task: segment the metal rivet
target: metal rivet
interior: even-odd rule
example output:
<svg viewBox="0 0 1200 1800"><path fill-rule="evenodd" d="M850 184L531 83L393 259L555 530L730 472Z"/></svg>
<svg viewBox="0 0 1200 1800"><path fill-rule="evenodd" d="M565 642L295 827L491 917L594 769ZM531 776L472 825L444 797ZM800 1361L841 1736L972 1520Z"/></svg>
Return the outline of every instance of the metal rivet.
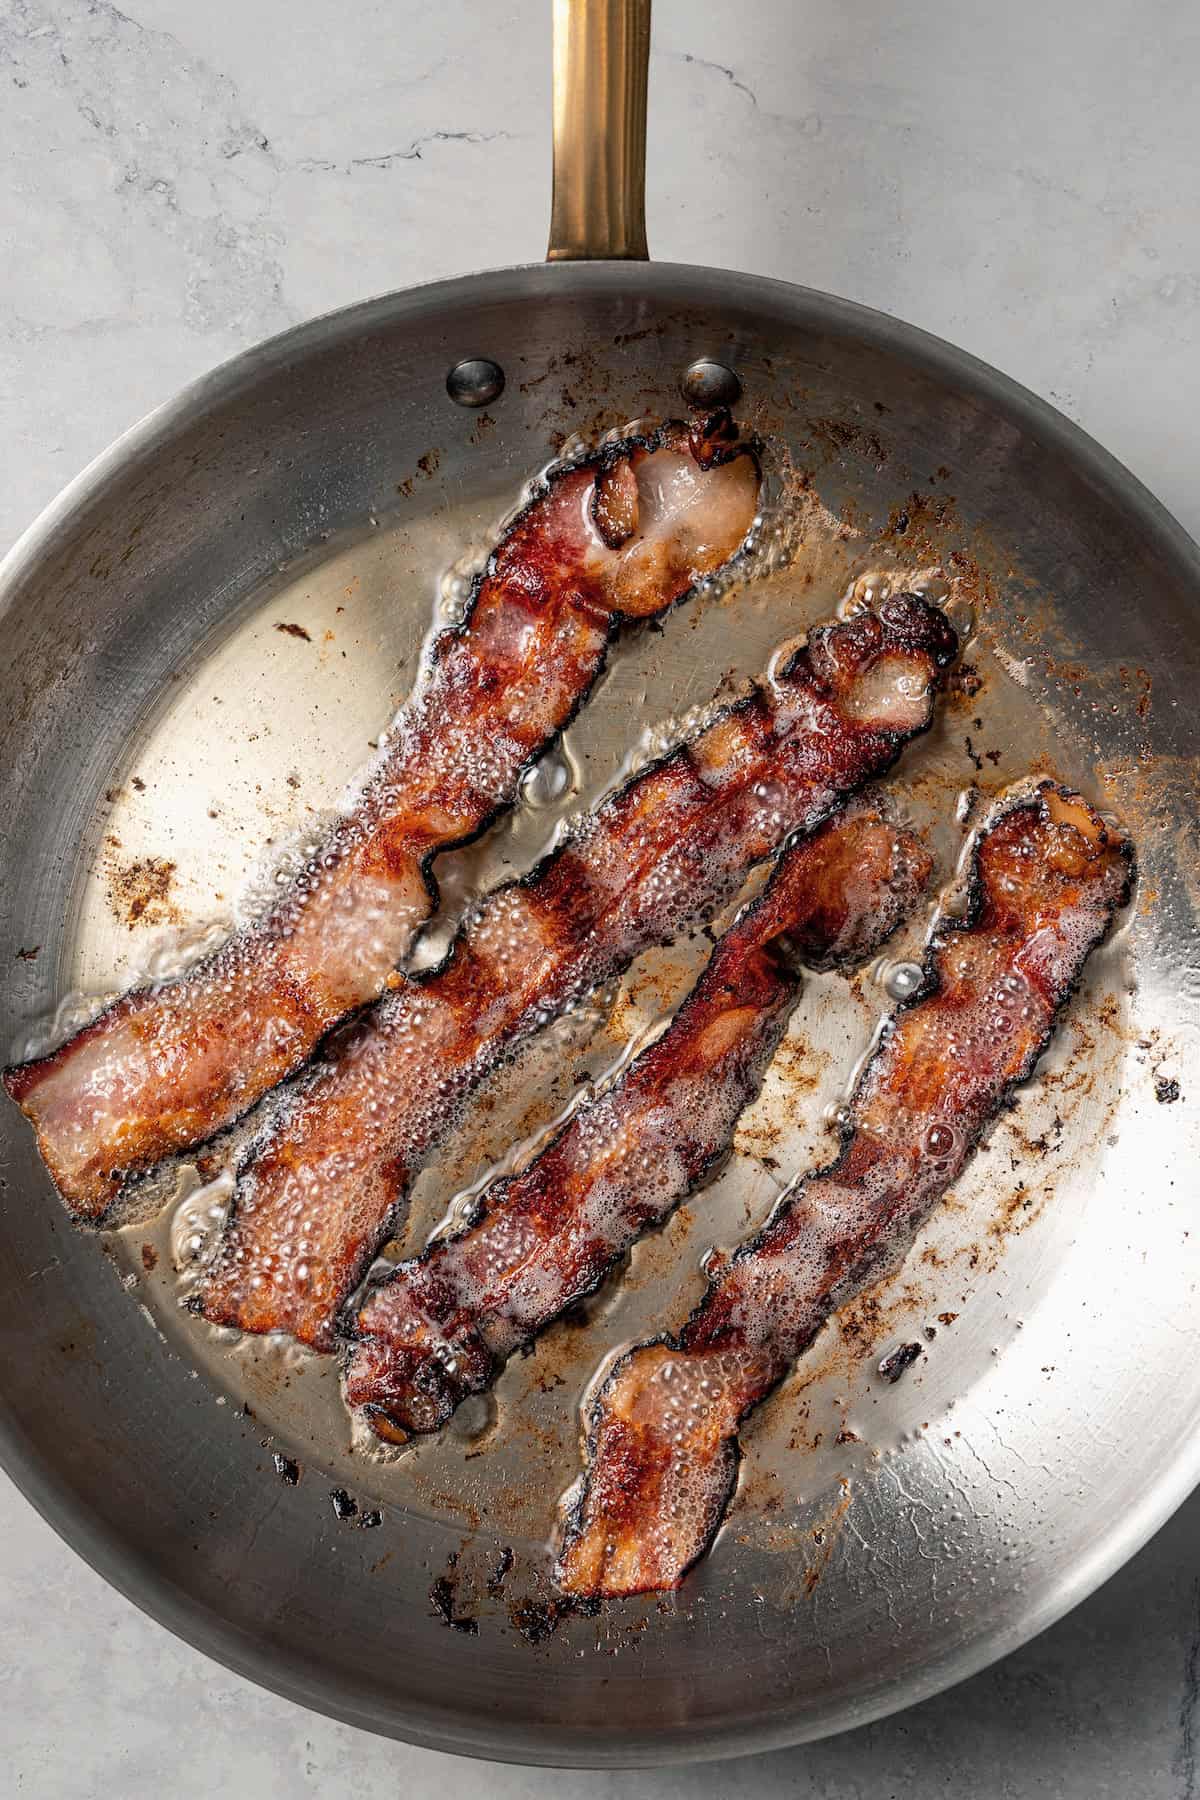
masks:
<svg viewBox="0 0 1200 1800"><path fill-rule="evenodd" d="M739 377L730 367L707 358L701 358L693 363L686 371L681 384L682 394L691 406L706 408L734 405L740 397L742 389Z"/></svg>
<svg viewBox="0 0 1200 1800"><path fill-rule="evenodd" d="M477 408L495 401L502 392L505 384L504 372L496 362L486 358L467 358L454 365L446 376L446 391L454 402L467 408Z"/></svg>

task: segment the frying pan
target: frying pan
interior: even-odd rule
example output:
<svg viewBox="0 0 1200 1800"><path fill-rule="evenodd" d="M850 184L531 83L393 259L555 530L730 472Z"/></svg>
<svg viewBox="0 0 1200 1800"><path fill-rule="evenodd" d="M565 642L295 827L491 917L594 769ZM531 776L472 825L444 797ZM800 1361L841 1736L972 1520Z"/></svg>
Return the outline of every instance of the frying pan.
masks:
<svg viewBox="0 0 1200 1800"><path fill-rule="evenodd" d="M681 378L700 399L742 385L741 412L769 436L778 469L808 472L806 537L741 598L707 600L618 656L572 750L583 799L667 706L694 702L880 567L932 563L973 593L980 694L964 685L902 790L951 853L954 788L1049 765L1122 815L1138 839L1142 883L1130 918L1104 952L1039 1083L889 1287L824 1338L748 1446L748 1482L714 1552L677 1598L554 1623L534 1591L556 1483L571 1471L577 1395L601 1348L678 1309L705 1241L739 1233L774 1191L752 1156L719 1187L708 1215L666 1235L583 1331L566 1329L514 1377L559 1423L549 1452L497 1422L470 1446L450 1437L412 1477L364 1462L330 1425L331 1370L205 1338L168 1301L155 1222L96 1242L69 1227L14 1108L0 1117L0 1449L6 1469L71 1547L164 1625L251 1679L354 1724L446 1749L527 1761L629 1765L728 1754L811 1738L875 1717L965 1676L1045 1626L1131 1555L1200 1477L1200 1359L1195 1354L1198 974L1195 697L1200 688L1200 553L1132 476L1044 402L941 341L844 300L752 276L647 263L642 207L649 0L555 0L555 204L548 262L407 290L314 321L235 359L138 424L61 494L4 561L0 917L12 1053L69 989L119 986L146 950L119 905L140 853L157 852L143 914L201 916L310 805L330 804L409 681L440 570L483 540L490 520L563 435L678 411ZM812 1074L798 1131L819 1140L820 1110L868 1029L871 994L816 986L804 1024ZM926 1354L896 1389L874 1379L876 1345L917 1332ZM525 816L500 843L515 861L533 828ZM358 1518L335 1517L332 1486L357 1496ZM494 833L475 876L500 868ZM299 1467L294 1485L275 1474L276 1452Z"/></svg>

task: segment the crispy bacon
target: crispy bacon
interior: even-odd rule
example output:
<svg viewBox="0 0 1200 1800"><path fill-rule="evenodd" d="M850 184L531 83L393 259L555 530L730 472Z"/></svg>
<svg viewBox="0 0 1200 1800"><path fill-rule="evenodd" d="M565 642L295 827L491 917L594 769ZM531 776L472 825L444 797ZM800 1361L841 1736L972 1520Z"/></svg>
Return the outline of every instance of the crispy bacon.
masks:
<svg viewBox="0 0 1200 1800"><path fill-rule="evenodd" d="M738 1118L759 1090L800 991L800 966L839 967L876 951L915 903L929 875L931 861L917 839L888 822L876 805L863 801L785 853L767 888L722 937L699 980L661 1037L633 1061L612 1087L583 1106L520 1173L495 1183L480 1197L478 1218L456 1238L438 1240L371 1292L356 1321L360 1340L347 1362L346 1393L380 1435L393 1439L439 1428L467 1395L487 1388L507 1358L602 1281L617 1259L643 1232L659 1227L684 1197L707 1179L728 1152Z"/></svg>
<svg viewBox="0 0 1200 1800"><path fill-rule="evenodd" d="M309 1058L319 1040L344 1014L378 997L437 899L429 865L435 852L470 839L514 796L523 771L563 729L594 684L619 621L660 613L733 556L747 536L757 505L759 474L754 447L735 441L726 415L695 426L669 425L647 438L623 440L556 474L511 525L488 563L463 623L437 638L418 689L392 726L383 755L355 803L271 910L182 977L123 997L54 1053L4 1073L4 1084L36 1127L41 1153L69 1209L82 1219L100 1218L128 1176L213 1135Z"/></svg>
<svg viewBox="0 0 1200 1800"><path fill-rule="evenodd" d="M738 1428L812 1341L831 1312L903 1255L921 1223L963 1169L982 1132L1031 1072L1087 959L1130 893L1132 847L1079 797L1045 782L1002 807L974 841L968 913L939 921L918 992L888 1022L856 1088L839 1156L784 1197L763 1230L723 1261L701 1303L678 1334L644 1344L620 1357L585 1410L587 1474L568 1498L558 1580L571 1595L595 1597L674 1589L709 1544L724 1514L738 1472Z"/></svg>
<svg viewBox="0 0 1200 1800"><path fill-rule="evenodd" d="M285 1331L318 1348L333 1348L335 1317L393 1223L403 1193L433 1146L453 1127L468 1096L521 1042L651 946L664 943L732 897L747 871L796 830L813 831L852 790L893 763L905 741L929 725L937 676L956 651L955 633L943 614L916 596L896 596L873 611L817 630L772 679L723 711L707 729L631 779L588 816L528 878L496 890L462 932L445 963L428 976L405 980L373 1010L354 1035L292 1090L240 1175L229 1227L201 1296L205 1317L254 1332Z"/></svg>

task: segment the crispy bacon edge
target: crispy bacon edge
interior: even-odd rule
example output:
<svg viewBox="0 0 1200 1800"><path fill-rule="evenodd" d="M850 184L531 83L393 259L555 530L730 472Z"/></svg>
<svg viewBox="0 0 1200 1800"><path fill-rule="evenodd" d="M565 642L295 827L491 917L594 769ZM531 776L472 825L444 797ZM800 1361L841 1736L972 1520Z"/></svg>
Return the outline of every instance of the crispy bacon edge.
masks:
<svg viewBox="0 0 1200 1800"><path fill-rule="evenodd" d="M917 904L933 864L920 840L891 821L875 800L862 799L834 817L809 838L785 847L763 893L738 913L664 1032L596 1096L588 1100L519 1173L495 1181L478 1196L471 1224L451 1238L439 1238L369 1291L356 1319L345 1371L345 1394L379 1436L394 1442L441 1428L466 1396L487 1389L509 1359L571 1306L600 1287L624 1252L643 1234L660 1228L679 1204L713 1178L731 1149L736 1122L758 1094L801 992L801 968L849 968L877 952ZM607 1142L595 1148L586 1141L602 1110L605 1130L637 1129L648 1108L657 1114L655 1133L673 1138L682 1162L676 1179L664 1185L653 1170L634 1176L612 1168ZM512 1261L473 1303L465 1296L485 1283L475 1268L498 1236ZM616 1182L622 1198L600 1228L587 1211L597 1180ZM548 1290L534 1273L537 1307L513 1298L528 1268L551 1262L558 1289Z"/></svg>
<svg viewBox="0 0 1200 1800"><path fill-rule="evenodd" d="M680 1331L645 1341L617 1357L585 1399L583 1423L584 1473L562 1499L556 1582L573 1599L598 1599L674 1590L712 1545L736 1486L741 1454L738 1432L747 1417L772 1393L836 1308L904 1255L917 1231L966 1164L988 1126L1009 1106L1049 1043L1093 950L1101 943L1131 895L1136 869L1133 844L1078 795L1049 780L999 804L972 837L965 911L957 917L938 914L924 962L922 984L891 1018L942 1005L944 959L987 923L992 900L980 874L980 852L988 837L1021 811L1073 825L1094 856L1092 891L1076 896L1075 911L1097 921L1064 964L1060 981L1043 986L1043 1027L1027 1039L1017 1068L997 1073L982 1109L945 1165L945 1175L906 1211L903 1194L878 1218L863 1205L865 1222L851 1242L830 1244L825 1267L795 1304L805 1323L793 1342L779 1323L785 1292L768 1288L771 1261L803 1233L803 1201L812 1186L828 1178L857 1179L856 1154L865 1145L864 1168L870 1175L870 1150L861 1121L870 1114L873 1083L896 1032L885 1027L860 1074L838 1156L789 1189L762 1228L712 1268L707 1291ZM670 1452L656 1416L630 1418L639 1392L634 1372L641 1357L648 1382L669 1362L674 1365L672 1387L683 1376L677 1410L689 1394L680 1447ZM774 1305L771 1320L746 1319L738 1278L758 1265ZM626 1382L632 1381L620 1415L612 1410ZM686 1381L690 1375L706 1374L703 1387ZM1014 950L998 967L1012 970ZM681 1494L686 1502L686 1522L680 1524ZM1034 942L1033 930L1017 946Z"/></svg>
<svg viewBox="0 0 1200 1800"><path fill-rule="evenodd" d="M300 1069L343 1018L379 995L380 982L335 1012L320 1013L284 969L262 995L264 1015L283 1009L298 1034L296 1045L246 1081L244 1066L225 1068L221 1084L203 1107L162 1101L151 1111L136 1115L136 1148L117 1148L110 1130L77 1176L58 1152L49 1125L40 1121L37 1097L41 1084L71 1065L75 1056L129 1018L151 1017L163 996L217 981L241 950L251 950L256 939L268 953L296 896L288 889L265 918L237 931L180 977L127 991L53 1051L0 1071L0 1081L33 1125L42 1158L65 1206L79 1224L101 1225L127 1182L166 1159L206 1141L245 1115L271 1088ZM482 593L496 573L501 554L561 484L593 469L597 474L591 510L596 528L610 549L619 548L631 530L630 499L622 479L632 455L668 448L687 451L704 471L748 456L761 480L761 442L750 433L741 437L724 409L685 423L672 420L651 431L608 442L589 455L551 469L512 520L474 583L462 621L441 633L424 660L418 683L396 717L398 721L420 699L441 648L467 637ZM626 613L618 606L596 606L581 593L574 602L581 619L590 617L601 633L569 708L531 748L501 792L493 793L470 825L429 842L413 859L413 881L425 896L412 921L408 942L439 903L432 867L436 855L479 838L512 802L527 770L551 747L588 699L607 661L609 647L626 617L652 618L684 602L696 589L695 583L666 595L658 606ZM376 777L368 774L355 808L342 816L319 856L369 808ZM542 620L548 632L558 620L558 608L550 608ZM744 541L720 567L738 560Z"/></svg>
<svg viewBox="0 0 1200 1800"><path fill-rule="evenodd" d="M799 828L811 833L855 790L893 766L906 743L929 728L941 676L958 651L957 635L945 614L918 595L907 594L815 629L770 679L720 710L702 731L630 777L525 877L496 889L462 928L439 968L405 980L361 1020L354 1037L283 1093L241 1164L223 1239L190 1305L212 1323L258 1333L287 1332L315 1349L334 1350L337 1319L381 1244L396 1227L404 1195L426 1156L457 1123L469 1095L546 1021L545 1001L559 1011L625 968L644 950L707 916L733 895L745 874ZM366 1117L374 1055L388 1040L388 1019L425 993L474 1016L480 996L472 989L472 941L496 904L515 890L561 912L575 962L550 972L550 993L526 994L512 1019L482 1045L467 1041L454 1068L431 1062L426 1092L408 1110L402 1133L394 1112ZM666 836L620 903L638 918L639 942L616 953L603 928L620 908L608 902L589 940L578 939L578 914L590 892L585 854L600 830L642 826L639 801L658 783L684 816L670 834L670 854L695 863L694 880L708 879L711 891L689 892L665 934L638 914L666 856ZM373 1159L353 1194L344 1178L297 1212L287 1187L291 1171L331 1152L319 1135L334 1112L353 1128L356 1155L370 1136ZM870 724L852 710L863 698L854 688L891 660L910 658L923 666L921 695L904 690L905 723ZM276 1250L284 1237L293 1249L292 1219L306 1212L303 1293L280 1277ZM713 789L698 759L729 740L740 787ZM783 777L786 750L798 797L788 818L772 813L776 800L756 797L766 776ZM711 865L713 841L733 820L741 831L733 887ZM754 738L758 758L751 774L737 768L739 730ZM275 1184L274 1212L260 1203L262 1175ZM810 725L814 710L838 736L824 738ZM363 1103L350 1107L348 1097L357 1087ZM244 1203L246 1181L253 1183L250 1206Z"/></svg>

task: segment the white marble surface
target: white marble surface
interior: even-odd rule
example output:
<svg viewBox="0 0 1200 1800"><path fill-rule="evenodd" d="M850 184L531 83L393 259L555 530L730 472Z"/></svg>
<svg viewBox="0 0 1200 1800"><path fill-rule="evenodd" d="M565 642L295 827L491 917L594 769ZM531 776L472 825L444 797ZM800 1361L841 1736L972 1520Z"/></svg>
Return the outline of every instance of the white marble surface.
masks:
<svg viewBox="0 0 1200 1800"><path fill-rule="evenodd" d="M0 540L6 541L115 433L180 384L253 340L313 313L397 284L541 255L548 207L548 6L511 1L321 0L131 0L129 13L98 0L0 0ZM832 289L924 323L1050 396L1131 465L1195 533L1200 531L1195 395L1200 391L1200 17L1190 0L1105 0L1054 8L1035 0L863 0L832 8L786 0L656 0L648 223L655 254L765 272ZM35 1796L297 1794L496 1796L736 1795L925 1800L934 1795L1200 1800L1200 1501L1193 1500L1125 1572L1045 1637L971 1683L904 1716L821 1746L712 1768L663 1774L561 1776L407 1751L308 1714L225 1673L151 1625L62 1548L10 1486L0 1488L0 1792Z"/></svg>

